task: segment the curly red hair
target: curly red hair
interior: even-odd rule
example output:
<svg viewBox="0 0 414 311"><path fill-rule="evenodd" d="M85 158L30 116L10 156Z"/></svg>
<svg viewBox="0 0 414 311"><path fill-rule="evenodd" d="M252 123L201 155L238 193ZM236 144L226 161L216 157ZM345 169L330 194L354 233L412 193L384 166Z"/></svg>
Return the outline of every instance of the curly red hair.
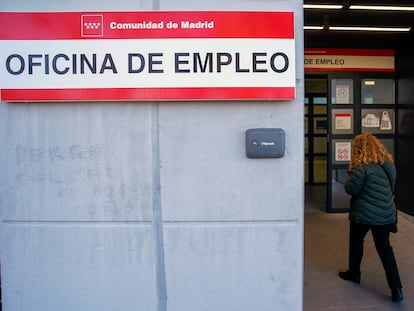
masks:
<svg viewBox="0 0 414 311"><path fill-rule="evenodd" d="M354 137L352 144L352 155L351 160L349 166L351 168L357 165L364 164L373 163L377 163L382 164L386 161L393 163L394 161L393 157L386 149L380 141L373 135L369 133L363 133Z"/></svg>

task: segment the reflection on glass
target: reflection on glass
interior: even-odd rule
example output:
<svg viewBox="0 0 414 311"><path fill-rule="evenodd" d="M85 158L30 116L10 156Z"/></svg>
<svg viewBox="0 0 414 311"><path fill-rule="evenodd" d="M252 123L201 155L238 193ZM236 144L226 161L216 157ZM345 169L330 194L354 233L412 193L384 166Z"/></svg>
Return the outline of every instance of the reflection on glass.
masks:
<svg viewBox="0 0 414 311"><path fill-rule="evenodd" d="M309 130L308 132L308 125L309 127L308 123L309 123L308 119L309 121L308 117L305 117L304 120L304 124L305 134L308 134Z"/></svg>
<svg viewBox="0 0 414 311"><path fill-rule="evenodd" d="M361 79L361 88L362 104L394 104L395 92L395 83L393 79Z"/></svg>
<svg viewBox="0 0 414 311"><path fill-rule="evenodd" d="M353 104L353 80L351 79L332 79L332 104Z"/></svg>
<svg viewBox="0 0 414 311"><path fill-rule="evenodd" d="M306 78L305 81L305 93L310 93L314 94L327 93L327 79L325 78Z"/></svg>
<svg viewBox="0 0 414 311"><path fill-rule="evenodd" d="M309 141L308 137L305 137L305 144L304 142L305 148L305 153L308 153L309 151Z"/></svg>
<svg viewBox="0 0 414 311"><path fill-rule="evenodd" d="M347 194L344 188L344 184L348 176L347 169L342 168L338 169L332 169L332 203L331 205L332 209L349 209L349 203L351 196Z"/></svg>
<svg viewBox="0 0 414 311"><path fill-rule="evenodd" d="M325 117L314 117L314 123L313 132L316 134L325 134L327 131L327 118Z"/></svg>
<svg viewBox="0 0 414 311"><path fill-rule="evenodd" d="M305 169L305 182L308 183L309 183L309 161L307 157L305 159L305 165L304 163Z"/></svg>
<svg viewBox="0 0 414 311"><path fill-rule="evenodd" d="M390 138L389 139L385 138L379 138L380 141L384 146L388 152L394 156L395 155L394 148L394 139Z"/></svg>
<svg viewBox="0 0 414 311"><path fill-rule="evenodd" d="M314 157L314 182L319 183L326 183L327 169L326 171L327 165L326 157Z"/></svg>
<svg viewBox="0 0 414 311"><path fill-rule="evenodd" d="M347 169L340 168L342 169L334 169L333 172L332 177L333 181L342 185L343 186L345 182L348 177Z"/></svg>
<svg viewBox="0 0 414 311"><path fill-rule="evenodd" d="M327 141L326 137L315 137L314 140L314 152L317 153L326 153L327 151Z"/></svg>
<svg viewBox="0 0 414 311"><path fill-rule="evenodd" d="M327 106L325 105L315 105L313 108L314 115L315 114L327 114Z"/></svg>
<svg viewBox="0 0 414 311"><path fill-rule="evenodd" d="M327 105L327 98L325 97L314 97L313 100L314 105Z"/></svg>

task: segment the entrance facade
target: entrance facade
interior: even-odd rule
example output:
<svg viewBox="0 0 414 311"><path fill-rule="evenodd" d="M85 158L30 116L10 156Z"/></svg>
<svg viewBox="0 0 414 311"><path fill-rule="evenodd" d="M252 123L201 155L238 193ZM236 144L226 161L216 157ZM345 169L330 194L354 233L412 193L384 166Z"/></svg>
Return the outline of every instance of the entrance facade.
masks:
<svg viewBox="0 0 414 311"><path fill-rule="evenodd" d="M350 197L344 191L344 183L347 177L347 171L351 154L351 142L354 136L363 132L369 132L377 136L391 154L395 156L396 152L396 84L394 74L387 72L328 72L324 73L307 73L305 81L305 175L307 185L320 193L325 193L326 212L348 212Z"/></svg>

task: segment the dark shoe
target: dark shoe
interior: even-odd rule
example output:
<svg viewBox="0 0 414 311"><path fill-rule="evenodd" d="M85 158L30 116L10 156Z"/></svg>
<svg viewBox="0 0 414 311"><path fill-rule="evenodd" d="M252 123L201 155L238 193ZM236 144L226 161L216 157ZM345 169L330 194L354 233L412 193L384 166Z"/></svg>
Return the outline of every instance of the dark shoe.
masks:
<svg viewBox="0 0 414 311"><path fill-rule="evenodd" d="M340 278L344 280L351 281L358 284L360 283L360 274L356 275L351 274L349 271L344 271L346 272L339 272L338 274Z"/></svg>
<svg viewBox="0 0 414 311"><path fill-rule="evenodd" d="M392 296L392 301L395 302L403 300L403 296L401 288L394 288L391 290Z"/></svg>

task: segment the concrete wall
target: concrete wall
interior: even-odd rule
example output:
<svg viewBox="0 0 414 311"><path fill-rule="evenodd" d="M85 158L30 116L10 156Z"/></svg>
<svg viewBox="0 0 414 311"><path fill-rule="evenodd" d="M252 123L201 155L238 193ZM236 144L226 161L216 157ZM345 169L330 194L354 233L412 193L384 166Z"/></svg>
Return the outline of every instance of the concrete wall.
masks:
<svg viewBox="0 0 414 311"><path fill-rule="evenodd" d="M205 310L228 311L301 310L303 279L303 57L302 2L293 0L273 1L191 1L185 0L111 1L1 0L1 11L235 10L268 11L295 11L296 37L297 99L290 101L203 102L42 103L16 104L0 102L0 250L3 302L3 311L130 311L200 311ZM286 155L279 159L247 159L244 154L244 130L257 127L280 127L286 131Z"/></svg>

